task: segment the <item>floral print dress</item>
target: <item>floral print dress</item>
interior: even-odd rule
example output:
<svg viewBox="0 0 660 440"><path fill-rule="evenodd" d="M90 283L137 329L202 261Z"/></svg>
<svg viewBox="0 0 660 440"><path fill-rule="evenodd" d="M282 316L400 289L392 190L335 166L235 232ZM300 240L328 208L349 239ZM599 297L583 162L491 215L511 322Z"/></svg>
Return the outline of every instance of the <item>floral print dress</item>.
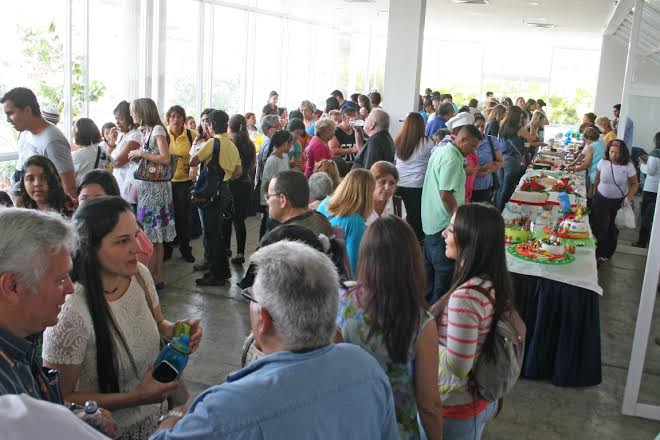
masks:
<svg viewBox="0 0 660 440"><path fill-rule="evenodd" d="M151 242L155 243L172 242L176 236L172 190L170 182L154 182L141 180L138 187L137 218L143 225L145 233ZM150 131L144 131L141 149L149 154L159 154L155 136L168 136L165 128L159 125L155 127Z"/></svg>
<svg viewBox="0 0 660 440"><path fill-rule="evenodd" d="M375 334L369 339L370 325L369 318L365 309L367 305L361 301L362 293L359 287L342 293L340 299L337 325L345 342L359 345L376 359L388 376L394 397L396 416L401 439L420 439L420 434L417 419L417 409L414 382L414 364L415 346L418 338L427 324L435 322L431 314L426 311L420 309L420 321L409 350L408 362L404 363L396 363L390 360L387 349L381 334Z"/></svg>

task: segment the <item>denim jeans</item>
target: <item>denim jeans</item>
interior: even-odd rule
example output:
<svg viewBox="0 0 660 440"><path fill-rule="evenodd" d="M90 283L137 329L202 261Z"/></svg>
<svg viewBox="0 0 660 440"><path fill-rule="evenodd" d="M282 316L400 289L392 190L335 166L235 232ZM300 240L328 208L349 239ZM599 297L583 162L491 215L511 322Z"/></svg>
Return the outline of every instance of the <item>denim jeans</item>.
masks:
<svg viewBox="0 0 660 440"><path fill-rule="evenodd" d="M424 240L424 261L428 284L427 288L426 299L429 304L433 304L449 289L454 269L454 261L448 258L445 253L446 247L446 243L441 231L438 233L426 236Z"/></svg>
<svg viewBox="0 0 660 440"><path fill-rule="evenodd" d="M447 439L464 440L481 440L483 432L488 421L494 416L497 411L498 401L492 401L487 408L474 418L460 420L444 418L443 423L443 438Z"/></svg>
<svg viewBox="0 0 660 440"><path fill-rule="evenodd" d="M511 197L518 183L524 174L525 172L525 168L521 163L520 157L515 155L508 154L503 156L504 166L497 172L500 179L501 186L496 199L496 207L501 212Z"/></svg>

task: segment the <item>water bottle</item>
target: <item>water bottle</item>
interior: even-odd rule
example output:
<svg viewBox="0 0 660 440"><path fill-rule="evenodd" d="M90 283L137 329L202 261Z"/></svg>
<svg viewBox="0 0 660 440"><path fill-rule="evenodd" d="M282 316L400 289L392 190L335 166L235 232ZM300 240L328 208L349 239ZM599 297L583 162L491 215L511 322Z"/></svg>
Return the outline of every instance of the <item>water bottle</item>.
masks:
<svg viewBox="0 0 660 440"><path fill-rule="evenodd" d="M106 422L101 413L100 409L95 401L90 400L85 402L83 409L83 413L80 417L83 421L103 434L106 435L110 434L108 427L104 426Z"/></svg>
<svg viewBox="0 0 660 440"><path fill-rule="evenodd" d="M186 366L191 352L189 333L189 327L185 326L184 331L177 331L175 336L163 349L154 363L154 367L153 377L160 382L167 383L177 379L181 374Z"/></svg>

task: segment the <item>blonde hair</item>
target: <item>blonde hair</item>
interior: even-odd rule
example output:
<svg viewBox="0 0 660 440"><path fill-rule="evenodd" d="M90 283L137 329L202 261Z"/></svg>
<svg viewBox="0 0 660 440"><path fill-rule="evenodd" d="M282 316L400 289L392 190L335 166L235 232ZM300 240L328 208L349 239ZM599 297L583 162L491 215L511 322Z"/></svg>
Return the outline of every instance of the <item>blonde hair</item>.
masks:
<svg viewBox="0 0 660 440"><path fill-rule="evenodd" d="M611 128L611 123L610 119L606 116L600 116L595 120L596 124L601 125L604 128ZM600 124L599 123L600 120Z"/></svg>
<svg viewBox="0 0 660 440"><path fill-rule="evenodd" d="M365 169L354 169L349 172L335 191L327 206L327 210L334 216L348 216L354 214L358 214L365 219L373 212L373 193L375 189L375 180L371 173Z"/></svg>
<svg viewBox="0 0 660 440"><path fill-rule="evenodd" d="M141 124L150 127L154 127L158 125L164 126L155 103L151 98L138 98L131 103L130 108L135 116L139 119Z"/></svg>
<svg viewBox="0 0 660 440"><path fill-rule="evenodd" d="M316 136L317 136L324 130L330 128L334 132L336 125L335 121L330 118L326 117L325 117L323 118L322 118L316 122L314 131Z"/></svg>
<svg viewBox="0 0 660 440"><path fill-rule="evenodd" d="M492 108L492 109L488 115L487 123L494 122L492 121L497 121L499 122L505 115L507 111L506 107L500 104L499 104Z"/></svg>
<svg viewBox="0 0 660 440"><path fill-rule="evenodd" d="M315 163L313 173L320 172L325 172L331 179L333 183L333 191L337 189L337 188L341 182L339 171L336 162L330 159L323 159Z"/></svg>
<svg viewBox="0 0 660 440"><path fill-rule="evenodd" d="M547 121L547 118L544 112L540 111L535 111L532 116L532 118L530 122L538 126L537 124L538 124L543 120Z"/></svg>
<svg viewBox="0 0 660 440"><path fill-rule="evenodd" d="M311 101L307 100L303 100L299 106L299 110L303 108L307 109L312 112L314 112L316 111L316 107Z"/></svg>

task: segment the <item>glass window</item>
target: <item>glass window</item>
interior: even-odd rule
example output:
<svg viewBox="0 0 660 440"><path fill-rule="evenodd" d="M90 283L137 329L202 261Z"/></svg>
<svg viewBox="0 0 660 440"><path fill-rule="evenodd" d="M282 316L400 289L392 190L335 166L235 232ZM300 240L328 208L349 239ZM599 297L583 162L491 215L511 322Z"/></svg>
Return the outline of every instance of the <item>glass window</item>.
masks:
<svg viewBox="0 0 660 440"><path fill-rule="evenodd" d="M214 38L213 51L212 86L212 96L211 107L221 109L227 112L230 116L235 113L242 112L242 98L245 85L245 72L247 52L247 13L238 9L214 6Z"/></svg>
<svg viewBox="0 0 660 440"><path fill-rule="evenodd" d="M102 2L89 2L90 7L89 40L89 82L90 92L89 115L100 127L104 122L114 121L113 110L120 101L125 100L129 102L138 97L138 81L139 59L138 41L139 17L140 12L139 3L131 0L106 0Z"/></svg>
<svg viewBox="0 0 660 440"><path fill-rule="evenodd" d="M197 94L202 92L196 88L196 79L198 65L197 55L199 48L198 36L199 16L199 9L205 3L189 0L167 0L165 45L164 88L163 112L173 105L180 105L185 109L187 114L195 114Z"/></svg>
<svg viewBox="0 0 660 440"><path fill-rule="evenodd" d="M311 63L309 62L311 51L311 26L307 23L289 20L287 23L287 37L288 42L285 71L286 71L285 83L286 87L283 94L280 98L282 102L281 105L286 107L290 111L298 108L299 104L304 100L309 98L310 75Z"/></svg>
<svg viewBox="0 0 660 440"><path fill-rule="evenodd" d="M337 88L336 80L336 73L338 70L338 63L336 39L336 31L330 27L324 26L311 26L311 32L313 33L312 42L313 46L311 59L312 73L310 80L311 89L308 99L315 103L319 109L325 110L325 99L329 96L330 92Z"/></svg>
<svg viewBox="0 0 660 440"><path fill-rule="evenodd" d="M63 97L64 75L64 42L65 4L64 0L41 0L28 2L14 2L10 7L3 7L3 22L8 25L0 26L0 41L4 42L0 55L0 95L17 86L29 87L35 92L42 107L54 106L61 112L64 106ZM0 119L0 160L15 157L18 134L2 115Z"/></svg>
<svg viewBox="0 0 660 440"><path fill-rule="evenodd" d="M266 105L270 91L280 91L281 87L281 70L283 59L283 26L280 18L262 14L254 14L256 23L254 48L255 52L252 80L252 99L251 108L245 111L252 111L260 115L262 108Z"/></svg>

